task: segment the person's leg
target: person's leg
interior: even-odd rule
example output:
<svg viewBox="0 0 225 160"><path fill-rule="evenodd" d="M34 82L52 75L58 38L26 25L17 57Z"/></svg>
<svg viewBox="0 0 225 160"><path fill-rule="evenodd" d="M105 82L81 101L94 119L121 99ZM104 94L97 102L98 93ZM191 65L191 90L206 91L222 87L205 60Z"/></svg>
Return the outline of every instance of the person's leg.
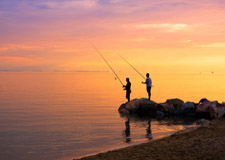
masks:
<svg viewBox="0 0 225 160"><path fill-rule="evenodd" d="M126 97L129 103L130 99L130 92L128 91L126 91Z"/></svg>
<svg viewBox="0 0 225 160"><path fill-rule="evenodd" d="M128 91L128 103L130 100L130 91Z"/></svg>
<svg viewBox="0 0 225 160"><path fill-rule="evenodd" d="M146 87L146 90L148 94L148 96L149 98L149 94L148 87Z"/></svg>
<svg viewBox="0 0 225 160"><path fill-rule="evenodd" d="M149 87L149 101L151 98L151 87Z"/></svg>
<svg viewBox="0 0 225 160"><path fill-rule="evenodd" d="M147 87L148 96L148 100L150 100L151 94L151 87Z"/></svg>
<svg viewBox="0 0 225 160"><path fill-rule="evenodd" d="M148 99L149 100L150 100L150 96L149 87L147 87Z"/></svg>

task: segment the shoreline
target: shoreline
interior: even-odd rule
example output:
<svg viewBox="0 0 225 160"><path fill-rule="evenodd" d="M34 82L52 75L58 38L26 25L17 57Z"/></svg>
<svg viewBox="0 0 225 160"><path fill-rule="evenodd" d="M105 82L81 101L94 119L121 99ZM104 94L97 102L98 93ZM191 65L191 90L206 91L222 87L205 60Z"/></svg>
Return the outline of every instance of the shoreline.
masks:
<svg viewBox="0 0 225 160"><path fill-rule="evenodd" d="M136 160L143 159L141 160L160 159L222 159L225 155L225 149L224 151L225 143L225 117L220 119L216 119L212 121L212 125L205 123L202 126L194 128L176 132L170 136L144 143L119 149L98 153L99 154L73 159L74 160L112 160L116 159L121 160Z"/></svg>
<svg viewBox="0 0 225 160"><path fill-rule="evenodd" d="M195 129L198 127L196 126L197 127L192 127L188 128L178 131L176 131L170 135L160 138L152 139L150 141L140 142L134 144L130 144L127 146L121 147L123 146L119 147L113 147L110 149L105 150L94 153L89 154L82 156L78 156L80 157L73 158L73 160L80 160L84 158L91 157L92 157L99 154L104 154L111 151L114 151L123 149L135 146L138 146L143 144L150 143L154 141L156 141L164 138L169 137L180 132L185 132L187 130L195 128L193 129Z"/></svg>
<svg viewBox="0 0 225 160"><path fill-rule="evenodd" d="M120 150L126 148L132 147L134 146L138 146L143 144L150 143L154 141L156 141L164 138L169 137L175 134L180 133L191 131L197 129L200 125L195 124L194 126L192 125L188 127L184 127L183 129L175 131L169 134L162 137L160 137L148 140L148 141L137 142L133 144L131 142L129 145L114 147L108 148L108 149L93 153L88 154L75 157L71 157L74 159L72 160L79 160L83 158L90 157L100 154L104 154L111 151Z"/></svg>

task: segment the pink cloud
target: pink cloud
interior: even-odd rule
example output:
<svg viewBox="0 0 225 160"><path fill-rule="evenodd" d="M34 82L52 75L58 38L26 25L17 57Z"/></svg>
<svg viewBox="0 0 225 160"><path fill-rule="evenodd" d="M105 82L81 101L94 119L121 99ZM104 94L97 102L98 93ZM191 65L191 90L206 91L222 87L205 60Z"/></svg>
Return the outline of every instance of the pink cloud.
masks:
<svg viewBox="0 0 225 160"><path fill-rule="evenodd" d="M46 64L59 65L68 61L73 61L73 57L79 56L77 62L82 63L83 59L79 58L84 55L86 56L92 54L88 43L92 42L109 50L120 49L126 50L140 48L146 48L144 49L155 48L160 49L164 48L189 47L193 46L216 47L222 48L224 45L225 22L224 18L225 12L225 3L221 0L201 0L197 1L191 0L160 0L156 1L142 0L63 0L36 0L35 2L21 1L17 1L11 6L8 0L2 0L0 3L0 14L1 26L0 33L1 37L0 42L0 56L11 57L15 58L2 58L0 62L8 63L9 66L17 61L30 63L30 60L37 65ZM24 57L25 59L17 59L14 57ZM91 63L91 59L86 63Z"/></svg>

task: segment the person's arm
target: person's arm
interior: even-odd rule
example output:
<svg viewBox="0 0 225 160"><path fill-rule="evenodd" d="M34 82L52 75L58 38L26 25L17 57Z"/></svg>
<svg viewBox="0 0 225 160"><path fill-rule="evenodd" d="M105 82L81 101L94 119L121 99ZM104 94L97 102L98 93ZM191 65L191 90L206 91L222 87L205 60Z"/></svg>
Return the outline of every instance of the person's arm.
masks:
<svg viewBox="0 0 225 160"><path fill-rule="evenodd" d="M142 81L142 84L146 84L146 80L145 82L143 81Z"/></svg>
<svg viewBox="0 0 225 160"><path fill-rule="evenodd" d="M126 90L127 85L123 85L123 89Z"/></svg>
<svg viewBox="0 0 225 160"><path fill-rule="evenodd" d="M145 82L142 82L142 84L147 84L148 83L148 79L147 78Z"/></svg>

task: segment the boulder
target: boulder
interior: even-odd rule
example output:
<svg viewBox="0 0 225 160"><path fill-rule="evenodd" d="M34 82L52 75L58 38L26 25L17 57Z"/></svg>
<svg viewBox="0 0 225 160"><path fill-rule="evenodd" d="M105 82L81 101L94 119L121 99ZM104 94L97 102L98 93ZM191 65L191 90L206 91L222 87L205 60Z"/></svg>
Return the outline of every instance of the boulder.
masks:
<svg viewBox="0 0 225 160"><path fill-rule="evenodd" d="M122 114L126 115L130 113L129 110L128 110L125 108L121 108L119 111L120 114Z"/></svg>
<svg viewBox="0 0 225 160"><path fill-rule="evenodd" d="M161 111L156 111L156 118L161 119L163 119L165 117L165 113Z"/></svg>
<svg viewBox="0 0 225 160"><path fill-rule="evenodd" d="M165 113L173 114L174 112L174 106L172 104L168 103L160 103L156 105L156 110L159 111L163 111Z"/></svg>
<svg viewBox="0 0 225 160"><path fill-rule="evenodd" d="M213 102L208 101L210 102L206 102L198 104L196 111L197 112L199 113L204 112L202 113L207 112L211 113L210 114L210 118L220 118L224 116L225 112L225 105L223 104L218 103L217 101L211 101Z"/></svg>
<svg viewBox="0 0 225 160"><path fill-rule="evenodd" d="M177 108L174 113L174 115L179 116L187 116L190 112L193 116L193 112L195 112L196 107L194 102L185 102L184 104L183 102L181 109Z"/></svg>
<svg viewBox="0 0 225 160"><path fill-rule="evenodd" d="M178 108L174 111L174 115L177 116L184 116L186 114L182 111L183 110Z"/></svg>
<svg viewBox="0 0 225 160"><path fill-rule="evenodd" d="M181 109L184 102L184 101L177 98L173 99L169 99L165 102L173 105L175 109Z"/></svg>
<svg viewBox="0 0 225 160"><path fill-rule="evenodd" d="M202 126L205 127L209 127L210 124L211 126L212 122L210 121L205 119L201 119L197 121L197 124Z"/></svg>
<svg viewBox="0 0 225 160"><path fill-rule="evenodd" d="M118 110L121 114L122 112L125 108L125 104L121 104L119 108L118 109Z"/></svg>
<svg viewBox="0 0 225 160"><path fill-rule="evenodd" d="M191 109L195 109L196 107L195 108L195 103L193 102L186 102L182 104L182 109L181 107L182 110Z"/></svg>
<svg viewBox="0 0 225 160"><path fill-rule="evenodd" d="M140 106L138 112L141 113L150 113L155 114L156 110L156 107L157 103L153 101L150 101L146 99L146 101L142 101L140 104Z"/></svg>
<svg viewBox="0 0 225 160"><path fill-rule="evenodd" d="M161 103L157 104L156 102L147 100L146 98L141 98L139 99L134 99L129 102L123 104L119 107L118 111L122 114L128 115L129 114L136 113L142 115L147 114L151 116L155 116L162 117L171 115L180 116L186 116L204 118L210 119L219 118L225 116L225 103L223 102L222 104L217 102L218 101L208 101L204 100L198 104L193 103L195 102L187 102L185 103L181 100L177 98L175 99L168 99L165 103Z"/></svg>
<svg viewBox="0 0 225 160"><path fill-rule="evenodd" d="M121 105L118 110L119 110L120 113L126 112L129 113L136 113L140 106L140 103L147 100L146 98L143 98L139 99L134 99L126 103Z"/></svg>

